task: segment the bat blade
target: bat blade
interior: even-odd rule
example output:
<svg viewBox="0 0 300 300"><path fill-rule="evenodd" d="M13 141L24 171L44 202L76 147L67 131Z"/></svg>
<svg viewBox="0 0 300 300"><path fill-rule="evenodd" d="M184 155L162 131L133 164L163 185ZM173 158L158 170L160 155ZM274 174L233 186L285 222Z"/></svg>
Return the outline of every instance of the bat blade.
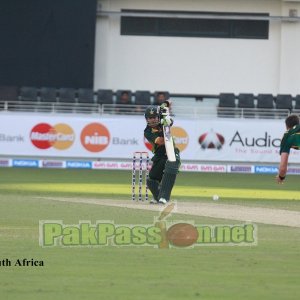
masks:
<svg viewBox="0 0 300 300"><path fill-rule="evenodd" d="M177 160L176 159L174 149L173 139L171 135L170 126L163 126L164 137L165 145L167 156L169 161L173 162Z"/></svg>

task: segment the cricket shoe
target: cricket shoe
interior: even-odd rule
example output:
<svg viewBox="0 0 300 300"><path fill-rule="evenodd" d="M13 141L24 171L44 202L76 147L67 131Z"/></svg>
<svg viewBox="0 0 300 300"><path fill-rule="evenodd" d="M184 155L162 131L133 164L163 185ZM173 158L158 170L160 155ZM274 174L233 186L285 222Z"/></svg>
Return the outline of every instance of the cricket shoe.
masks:
<svg viewBox="0 0 300 300"><path fill-rule="evenodd" d="M164 198L160 198L158 202L161 204L167 204L168 201Z"/></svg>
<svg viewBox="0 0 300 300"><path fill-rule="evenodd" d="M149 203L152 204L158 204L159 203L158 200L152 199L152 201L151 199Z"/></svg>

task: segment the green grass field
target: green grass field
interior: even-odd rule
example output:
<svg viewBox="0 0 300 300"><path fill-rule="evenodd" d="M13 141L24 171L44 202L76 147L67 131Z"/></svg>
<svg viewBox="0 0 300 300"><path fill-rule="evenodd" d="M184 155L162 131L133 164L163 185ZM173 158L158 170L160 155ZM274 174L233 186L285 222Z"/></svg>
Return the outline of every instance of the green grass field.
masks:
<svg viewBox="0 0 300 300"><path fill-rule="evenodd" d="M119 224L152 224L155 212L87 204L63 202L39 199L40 196L76 197L119 200L130 199L131 187L130 172L121 171L61 170L0 168L0 237L1 261L7 258L13 261L22 258L44 260L45 267L0 266L0 291L1 299L173 299L300 299L300 229L296 228L258 224L258 245L250 247L209 246L190 249L159 249L148 247L64 247L43 248L39 246L39 220L62 220L68 224L76 224L80 220L113 220ZM274 176L260 175L185 173L180 173L172 197L179 201L196 201L211 202L211 196L218 193L221 203L277 208L300 211L299 176L289 176L283 186L275 185ZM199 224L234 224L234 221L174 214L170 219L193 220Z"/></svg>

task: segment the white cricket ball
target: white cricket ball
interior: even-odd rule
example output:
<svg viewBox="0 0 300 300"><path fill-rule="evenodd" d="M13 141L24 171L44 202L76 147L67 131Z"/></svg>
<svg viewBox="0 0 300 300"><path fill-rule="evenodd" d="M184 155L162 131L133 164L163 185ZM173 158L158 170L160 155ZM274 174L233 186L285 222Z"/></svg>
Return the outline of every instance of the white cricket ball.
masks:
<svg viewBox="0 0 300 300"><path fill-rule="evenodd" d="M219 196L218 195L214 195L213 194L212 199L215 201L219 200Z"/></svg>

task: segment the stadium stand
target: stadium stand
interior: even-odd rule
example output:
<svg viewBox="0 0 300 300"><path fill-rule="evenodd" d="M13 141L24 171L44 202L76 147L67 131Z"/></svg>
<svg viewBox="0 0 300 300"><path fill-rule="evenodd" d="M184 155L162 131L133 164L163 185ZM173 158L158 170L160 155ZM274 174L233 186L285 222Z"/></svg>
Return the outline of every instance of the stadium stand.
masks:
<svg viewBox="0 0 300 300"><path fill-rule="evenodd" d="M78 90L78 95L76 107L76 112L81 113L89 113L96 112L97 110L97 106L95 103L94 91L92 89L88 89L83 88L79 89Z"/></svg>
<svg viewBox="0 0 300 300"><path fill-rule="evenodd" d="M277 109L289 109L291 111L293 106L292 103L292 96L288 94L281 94L277 95L275 103Z"/></svg>
<svg viewBox="0 0 300 300"><path fill-rule="evenodd" d="M20 104L15 106L13 105L11 106L12 110L19 111L31 111L36 109L36 105L38 101L39 93L39 89L35 87L31 87L23 86L20 90L20 94L19 99L21 103Z"/></svg>
<svg viewBox="0 0 300 300"><path fill-rule="evenodd" d="M144 114L145 108L151 104L151 95L150 91L142 90L144 91L136 91L135 94L135 99L134 104L135 102L135 107L134 109L135 113L140 115Z"/></svg>
<svg viewBox="0 0 300 300"><path fill-rule="evenodd" d="M18 101L19 99L19 87L15 86L0 86L0 100L5 101Z"/></svg>
<svg viewBox="0 0 300 300"><path fill-rule="evenodd" d="M257 108L269 109L273 109L274 107L274 98L272 94L258 94L257 99Z"/></svg>
<svg viewBox="0 0 300 300"><path fill-rule="evenodd" d="M253 117L255 113L253 109L255 108L254 101L254 94L248 93L240 93L238 96L238 108L242 108L241 113L246 118L253 118Z"/></svg>
<svg viewBox="0 0 300 300"><path fill-rule="evenodd" d="M238 107L241 108L253 108L255 107L254 102L254 95L250 93L240 93L238 96Z"/></svg>
<svg viewBox="0 0 300 300"><path fill-rule="evenodd" d="M132 104L132 92L129 90L117 90L116 95L116 104Z"/></svg>
<svg viewBox="0 0 300 300"><path fill-rule="evenodd" d="M116 114L132 114L132 111L133 113L135 109L135 105L132 105L132 92L129 90L118 90L116 93L116 104L112 112Z"/></svg>
<svg viewBox="0 0 300 300"><path fill-rule="evenodd" d="M0 86L0 110L8 110L10 107L9 103L12 101L18 101L19 99L19 88L16 86Z"/></svg>
<svg viewBox="0 0 300 300"><path fill-rule="evenodd" d="M136 91L135 94L135 104L138 105L150 105L151 103L151 95L150 91Z"/></svg>
<svg viewBox="0 0 300 300"><path fill-rule="evenodd" d="M257 110L257 114L258 118L274 118L275 114L274 105L274 98L272 94L258 94L257 99L257 107L256 105Z"/></svg>
<svg viewBox="0 0 300 300"><path fill-rule="evenodd" d="M37 108L37 111L42 112L48 112L53 110L54 106L57 101L57 89L52 87L41 87L40 91L40 95L39 100L40 98L40 104Z"/></svg>
<svg viewBox="0 0 300 300"><path fill-rule="evenodd" d="M58 104L56 104L56 112L65 113L70 113L75 112L76 95L76 89L72 88L60 88L58 91Z"/></svg>
<svg viewBox="0 0 300 300"><path fill-rule="evenodd" d="M99 89L96 93L96 103L101 104L113 104L113 91L110 89Z"/></svg>
<svg viewBox="0 0 300 300"><path fill-rule="evenodd" d="M288 110L289 113L291 113L293 107L292 100L292 96L288 94L278 94L275 99L275 108L276 106L275 116L276 118L280 118L281 110L285 109Z"/></svg>
<svg viewBox="0 0 300 300"><path fill-rule="evenodd" d="M295 100L295 104L293 109L292 112L299 115L300 113L300 95L296 95Z"/></svg>
<svg viewBox="0 0 300 300"><path fill-rule="evenodd" d="M75 113L118 114L132 115L137 114L142 115L146 107L152 103L157 106L166 99L171 98L173 104L171 114L178 116L192 118L209 118L213 117L230 118L284 118L292 112L300 114L300 94L294 98L288 94L280 94L276 96L269 94L259 94L256 96L251 93L239 93L237 96L233 93L221 93L217 95L171 94L166 91L156 91L152 93L148 90L138 90L133 93L129 90L120 90L114 91L110 89L100 89L94 92L92 89L82 88L77 90L73 88L67 88L41 87L40 89L35 87L22 87L19 94L17 87L6 87L2 86L0 89L0 111L29 111L42 112Z"/></svg>
<svg viewBox="0 0 300 300"><path fill-rule="evenodd" d="M38 100L39 89L35 87L21 87L20 92L20 100L23 101L37 102Z"/></svg>
<svg viewBox="0 0 300 300"><path fill-rule="evenodd" d="M41 87L40 92L40 101L43 102L57 102L57 89L52 87Z"/></svg>
<svg viewBox="0 0 300 300"><path fill-rule="evenodd" d="M160 105L164 100L168 100L170 97L170 93L167 91L155 91L154 93L154 97L153 104L156 105ZM162 97L160 96L163 95Z"/></svg>
<svg viewBox="0 0 300 300"><path fill-rule="evenodd" d="M217 110L218 116L218 117L227 118L232 118L236 116L236 109L235 111L236 106L235 102L236 98L234 94L232 93L221 93L219 97L219 102Z"/></svg>
<svg viewBox="0 0 300 300"><path fill-rule="evenodd" d="M76 90L73 88L60 88L59 91L59 102L62 103L75 103L76 101Z"/></svg>
<svg viewBox="0 0 300 300"><path fill-rule="evenodd" d="M94 93L92 89L88 89L80 88L82 89L78 89L78 103L94 103Z"/></svg>
<svg viewBox="0 0 300 300"><path fill-rule="evenodd" d="M295 104L294 109L296 109L300 110L300 95L296 95L295 100Z"/></svg>

